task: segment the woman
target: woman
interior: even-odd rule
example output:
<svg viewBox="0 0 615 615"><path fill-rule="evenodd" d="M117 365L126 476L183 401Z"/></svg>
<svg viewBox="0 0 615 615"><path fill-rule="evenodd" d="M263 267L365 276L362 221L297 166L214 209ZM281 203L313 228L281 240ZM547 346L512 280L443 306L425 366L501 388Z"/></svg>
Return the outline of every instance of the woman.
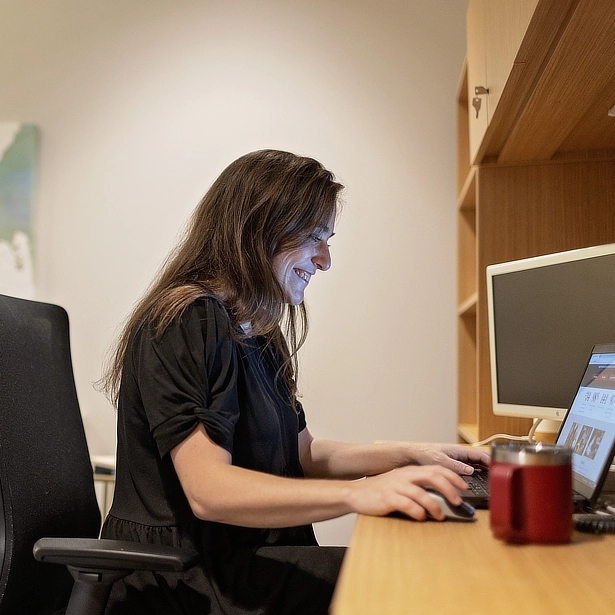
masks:
<svg viewBox="0 0 615 615"><path fill-rule="evenodd" d="M104 537L195 547L202 557L199 565L183 575L134 573L115 585L108 612L201 613L326 613L344 549L317 546L311 523L354 512L377 515L399 512L417 520L444 515L423 487L434 488L455 504L465 484L458 474L472 473L471 463L489 462L485 453L457 446L390 443L379 445L355 445L312 438L297 393L297 351L308 333L303 294L313 274L331 267L328 241L333 234L341 186L318 161L270 149L242 156L220 175L197 207L185 236L127 322L106 378L106 389L118 405L117 491L103 530Z"/></svg>

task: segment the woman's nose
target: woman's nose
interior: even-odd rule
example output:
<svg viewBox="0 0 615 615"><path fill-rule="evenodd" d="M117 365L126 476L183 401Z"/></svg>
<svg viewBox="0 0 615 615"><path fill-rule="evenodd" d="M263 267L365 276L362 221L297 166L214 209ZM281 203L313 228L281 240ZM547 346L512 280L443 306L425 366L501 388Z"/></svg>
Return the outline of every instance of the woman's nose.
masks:
<svg viewBox="0 0 615 615"><path fill-rule="evenodd" d="M327 271L331 266L331 258L330 251L329 247L325 241L321 241L319 245L316 253L312 259L312 261L317 268L323 271Z"/></svg>

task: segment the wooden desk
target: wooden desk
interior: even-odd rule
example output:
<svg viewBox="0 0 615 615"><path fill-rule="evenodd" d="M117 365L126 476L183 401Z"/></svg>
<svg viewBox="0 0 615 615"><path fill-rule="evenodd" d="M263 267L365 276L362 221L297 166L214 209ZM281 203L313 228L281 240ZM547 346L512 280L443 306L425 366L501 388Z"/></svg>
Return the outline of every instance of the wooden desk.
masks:
<svg viewBox="0 0 615 615"><path fill-rule="evenodd" d="M554 615L587 613L598 614L615 613L615 535L594 535L574 532L571 544L553 546L531 545L513 546L494 539L490 532L488 511L477 511L478 520L473 523L437 522L416 522L395 518L358 517L333 599L331 615L405 615L409 613L443 615L468 615L520 613Z"/></svg>

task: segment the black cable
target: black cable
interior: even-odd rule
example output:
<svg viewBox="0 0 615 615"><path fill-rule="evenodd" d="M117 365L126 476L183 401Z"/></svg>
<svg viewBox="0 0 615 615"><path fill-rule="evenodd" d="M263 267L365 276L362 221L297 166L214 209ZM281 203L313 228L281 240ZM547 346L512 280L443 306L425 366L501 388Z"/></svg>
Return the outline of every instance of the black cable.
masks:
<svg viewBox="0 0 615 615"><path fill-rule="evenodd" d="M615 533L615 516L595 513L576 515L574 518L574 526L576 530L583 532L597 534L608 534Z"/></svg>

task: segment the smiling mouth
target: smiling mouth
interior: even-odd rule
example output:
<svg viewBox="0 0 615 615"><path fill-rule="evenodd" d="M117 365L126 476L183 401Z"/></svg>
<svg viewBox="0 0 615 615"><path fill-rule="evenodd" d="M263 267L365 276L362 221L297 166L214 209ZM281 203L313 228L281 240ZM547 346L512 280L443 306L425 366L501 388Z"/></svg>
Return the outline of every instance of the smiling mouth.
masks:
<svg viewBox="0 0 615 615"><path fill-rule="evenodd" d="M310 280L310 274L306 272L301 270L295 269L295 273L307 284Z"/></svg>

